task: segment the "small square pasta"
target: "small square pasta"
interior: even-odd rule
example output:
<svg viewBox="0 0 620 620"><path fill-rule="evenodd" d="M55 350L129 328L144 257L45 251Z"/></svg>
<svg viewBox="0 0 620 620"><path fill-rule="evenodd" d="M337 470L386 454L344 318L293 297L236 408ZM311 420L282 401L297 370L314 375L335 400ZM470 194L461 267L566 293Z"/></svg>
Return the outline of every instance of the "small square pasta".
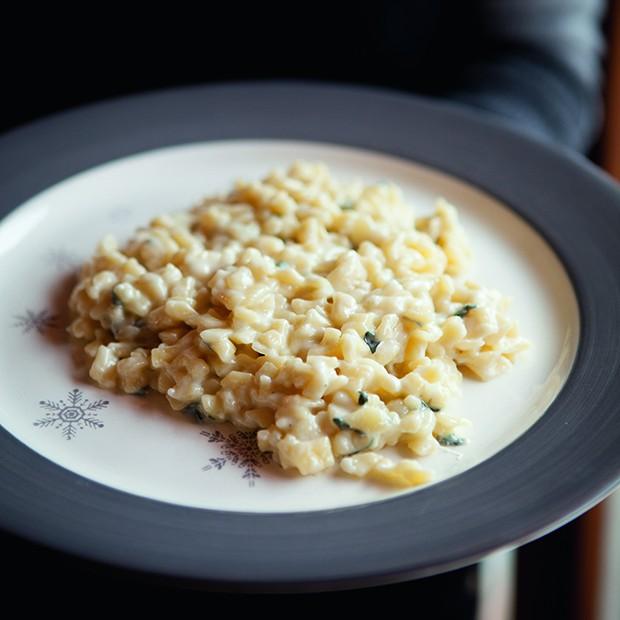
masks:
<svg viewBox="0 0 620 620"><path fill-rule="evenodd" d="M110 236L103 239L84 268L68 302L74 317L68 331L82 342L91 360L90 377L104 388L139 394L149 388L164 394L174 411L187 409L208 423L229 422L244 430L256 431L259 450L271 452L276 462L305 476L334 468L347 475L405 487L422 484L432 477L415 459L430 454L440 445L453 446L464 443L455 431L459 421L441 411L450 400L459 395L464 370L486 381L510 369L518 353L528 346L507 312L507 298L466 278L473 257L455 208L440 198L432 215L418 218L394 183L342 183L333 178L324 163L297 162L258 181L239 180L227 195L207 198L186 212L159 216L137 231L122 248ZM412 456L394 461L379 452L387 446L403 446Z"/></svg>

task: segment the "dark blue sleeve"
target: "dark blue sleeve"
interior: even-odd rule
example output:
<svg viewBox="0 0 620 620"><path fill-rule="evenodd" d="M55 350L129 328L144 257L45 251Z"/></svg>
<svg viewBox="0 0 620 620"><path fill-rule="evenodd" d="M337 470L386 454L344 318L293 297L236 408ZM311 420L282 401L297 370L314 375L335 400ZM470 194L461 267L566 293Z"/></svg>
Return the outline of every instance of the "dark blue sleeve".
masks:
<svg viewBox="0 0 620 620"><path fill-rule="evenodd" d="M602 118L601 87L604 46L602 22L606 6L605 0L475 0L470 7L475 11L476 29L472 33L477 53L461 70L454 84L443 94L450 98L493 113L523 130L583 152L587 151L597 136Z"/></svg>

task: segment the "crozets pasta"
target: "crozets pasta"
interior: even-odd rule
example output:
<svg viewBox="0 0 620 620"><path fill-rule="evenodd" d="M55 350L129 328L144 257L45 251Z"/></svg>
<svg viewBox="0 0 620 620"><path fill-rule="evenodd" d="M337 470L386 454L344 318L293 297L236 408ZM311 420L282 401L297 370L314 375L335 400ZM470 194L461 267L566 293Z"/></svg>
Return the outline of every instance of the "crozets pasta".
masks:
<svg viewBox="0 0 620 620"><path fill-rule="evenodd" d="M428 481L431 474L414 458L432 453L439 444L457 445L463 442L455 431L459 421L442 412L445 405L460 393L463 368L486 381L507 370L526 344L507 312L507 298L466 279L472 256L454 207L440 198L432 215L418 218L394 183L339 183L322 163L295 162L287 171L275 170L260 181L238 181L228 194L207 198L186 212L156 217L119 249L113 238L105 237L84 267L69 302L74 317L68 331L86 342L85 350L92 360L89 375L102 387L135 394L150 388L164 394L174 411L187 409L206 422L229 422L242 429L256 431L260 450L272 452L276 463L307 476L335 467L348 474L406 487ZM413 457L393 460L379 453L383 447L404 445Z"/></svg>

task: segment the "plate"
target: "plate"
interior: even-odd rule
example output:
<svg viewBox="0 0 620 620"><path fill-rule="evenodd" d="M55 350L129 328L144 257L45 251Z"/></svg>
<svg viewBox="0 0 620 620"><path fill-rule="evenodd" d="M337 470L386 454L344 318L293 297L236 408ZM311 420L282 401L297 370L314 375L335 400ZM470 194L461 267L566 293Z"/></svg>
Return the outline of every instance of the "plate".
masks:
<svg viewBox="0 0 620 620"><path fill-rule="evenodd" d="M620 282L613 264L618 255L613 232L620 229L619 189L584 159L520 136L493 121L453 106L383 91L345 87L275 83L196 87L106 102L52 117L9 133L0 140L1 212L14 211L0 224L5 341L0 360L3 401L0 410L0 526L28 538L106 564L213 587L279 590L345 588L410 579L473 562L492 550L529 541L581 513L614 490L620 474L618 391L612 380L618 365ZM504 377L488 383L465 381L463 399L451 405L454 413L474 420L470 444L457 450L441 450L428 462L436 474L431 485L398 492L341 476L316 476L300 479L263 459L246 435L228 426L199 426L169 413L159 400L105 393L87 381L74 361L64 333L64 305L74 269L108 230L122 238L154 214L189 207L205 194L226 190L237 176L258 177L295 159L323 160L339 178L394 179L414 207L424 214L440 194L456 205L475 250L475 279L513 297L512 314L533 346Z"/></svg>

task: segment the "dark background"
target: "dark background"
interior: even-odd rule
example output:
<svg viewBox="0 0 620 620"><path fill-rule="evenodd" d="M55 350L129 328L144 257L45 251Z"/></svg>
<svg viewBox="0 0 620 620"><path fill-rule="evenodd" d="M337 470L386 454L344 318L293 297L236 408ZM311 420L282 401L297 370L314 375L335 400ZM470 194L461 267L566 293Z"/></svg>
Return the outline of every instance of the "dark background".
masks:
<svg viewBox="0 0 620 620"><path fill-rule="evenodd" d="M387 15L378 4L338 4L267 4L191 7L181 7L164 15L154 6L138 16L128 16L127 9L85 5L70 16L46 15L31 7L32 15L18 20L6 19L3 25L0 131L77 106L112 97L194 83L281 78L323 80L383 86L437 97L459 81L463 66L480 51L480 44L467 28L471 15L463 9L457 19L441 22L442 2L427 1L400 3L397 11ZM3 592L4 601L46 601L70 607L82 596L99 605L115 607L120 601L147 604L167 600L225 605L232 611L240 605L265 610L287 605L289 596L252 597L177 590L70 558L0 533L0 551L6 571ZM519 550L518 618L572 618L575 613L579 520ZM391 602L396 594L405 596L397 606L399 613L427 612L438 618L473 618L476 599L477 568L473 567L420 581L353 592L298 596L295 600L333 614L335 604L360 605L371 599Z"/></svg>
<svg viewBox="0 0 620 620"><path fill-rule="evenodd" d="M441 93L448 84L452 85L469 58L476 55L480 46L467 24L475 18L463 3L434 0L412 0L393 3L338 3L316 2L311 5L290 3L223 3L208 5L193 13L187 8L163 13L153 7L142 16L119 10L92 9L92 13L59 19L56 15L40 15L38 7L35 20L3 23L5 37L0 37L2 57L2 109L0 131L60 110L111 97L186 84L251 79L314 79L379 85L426 93ZM450 19L442 19L449 10Z"/></svg>

